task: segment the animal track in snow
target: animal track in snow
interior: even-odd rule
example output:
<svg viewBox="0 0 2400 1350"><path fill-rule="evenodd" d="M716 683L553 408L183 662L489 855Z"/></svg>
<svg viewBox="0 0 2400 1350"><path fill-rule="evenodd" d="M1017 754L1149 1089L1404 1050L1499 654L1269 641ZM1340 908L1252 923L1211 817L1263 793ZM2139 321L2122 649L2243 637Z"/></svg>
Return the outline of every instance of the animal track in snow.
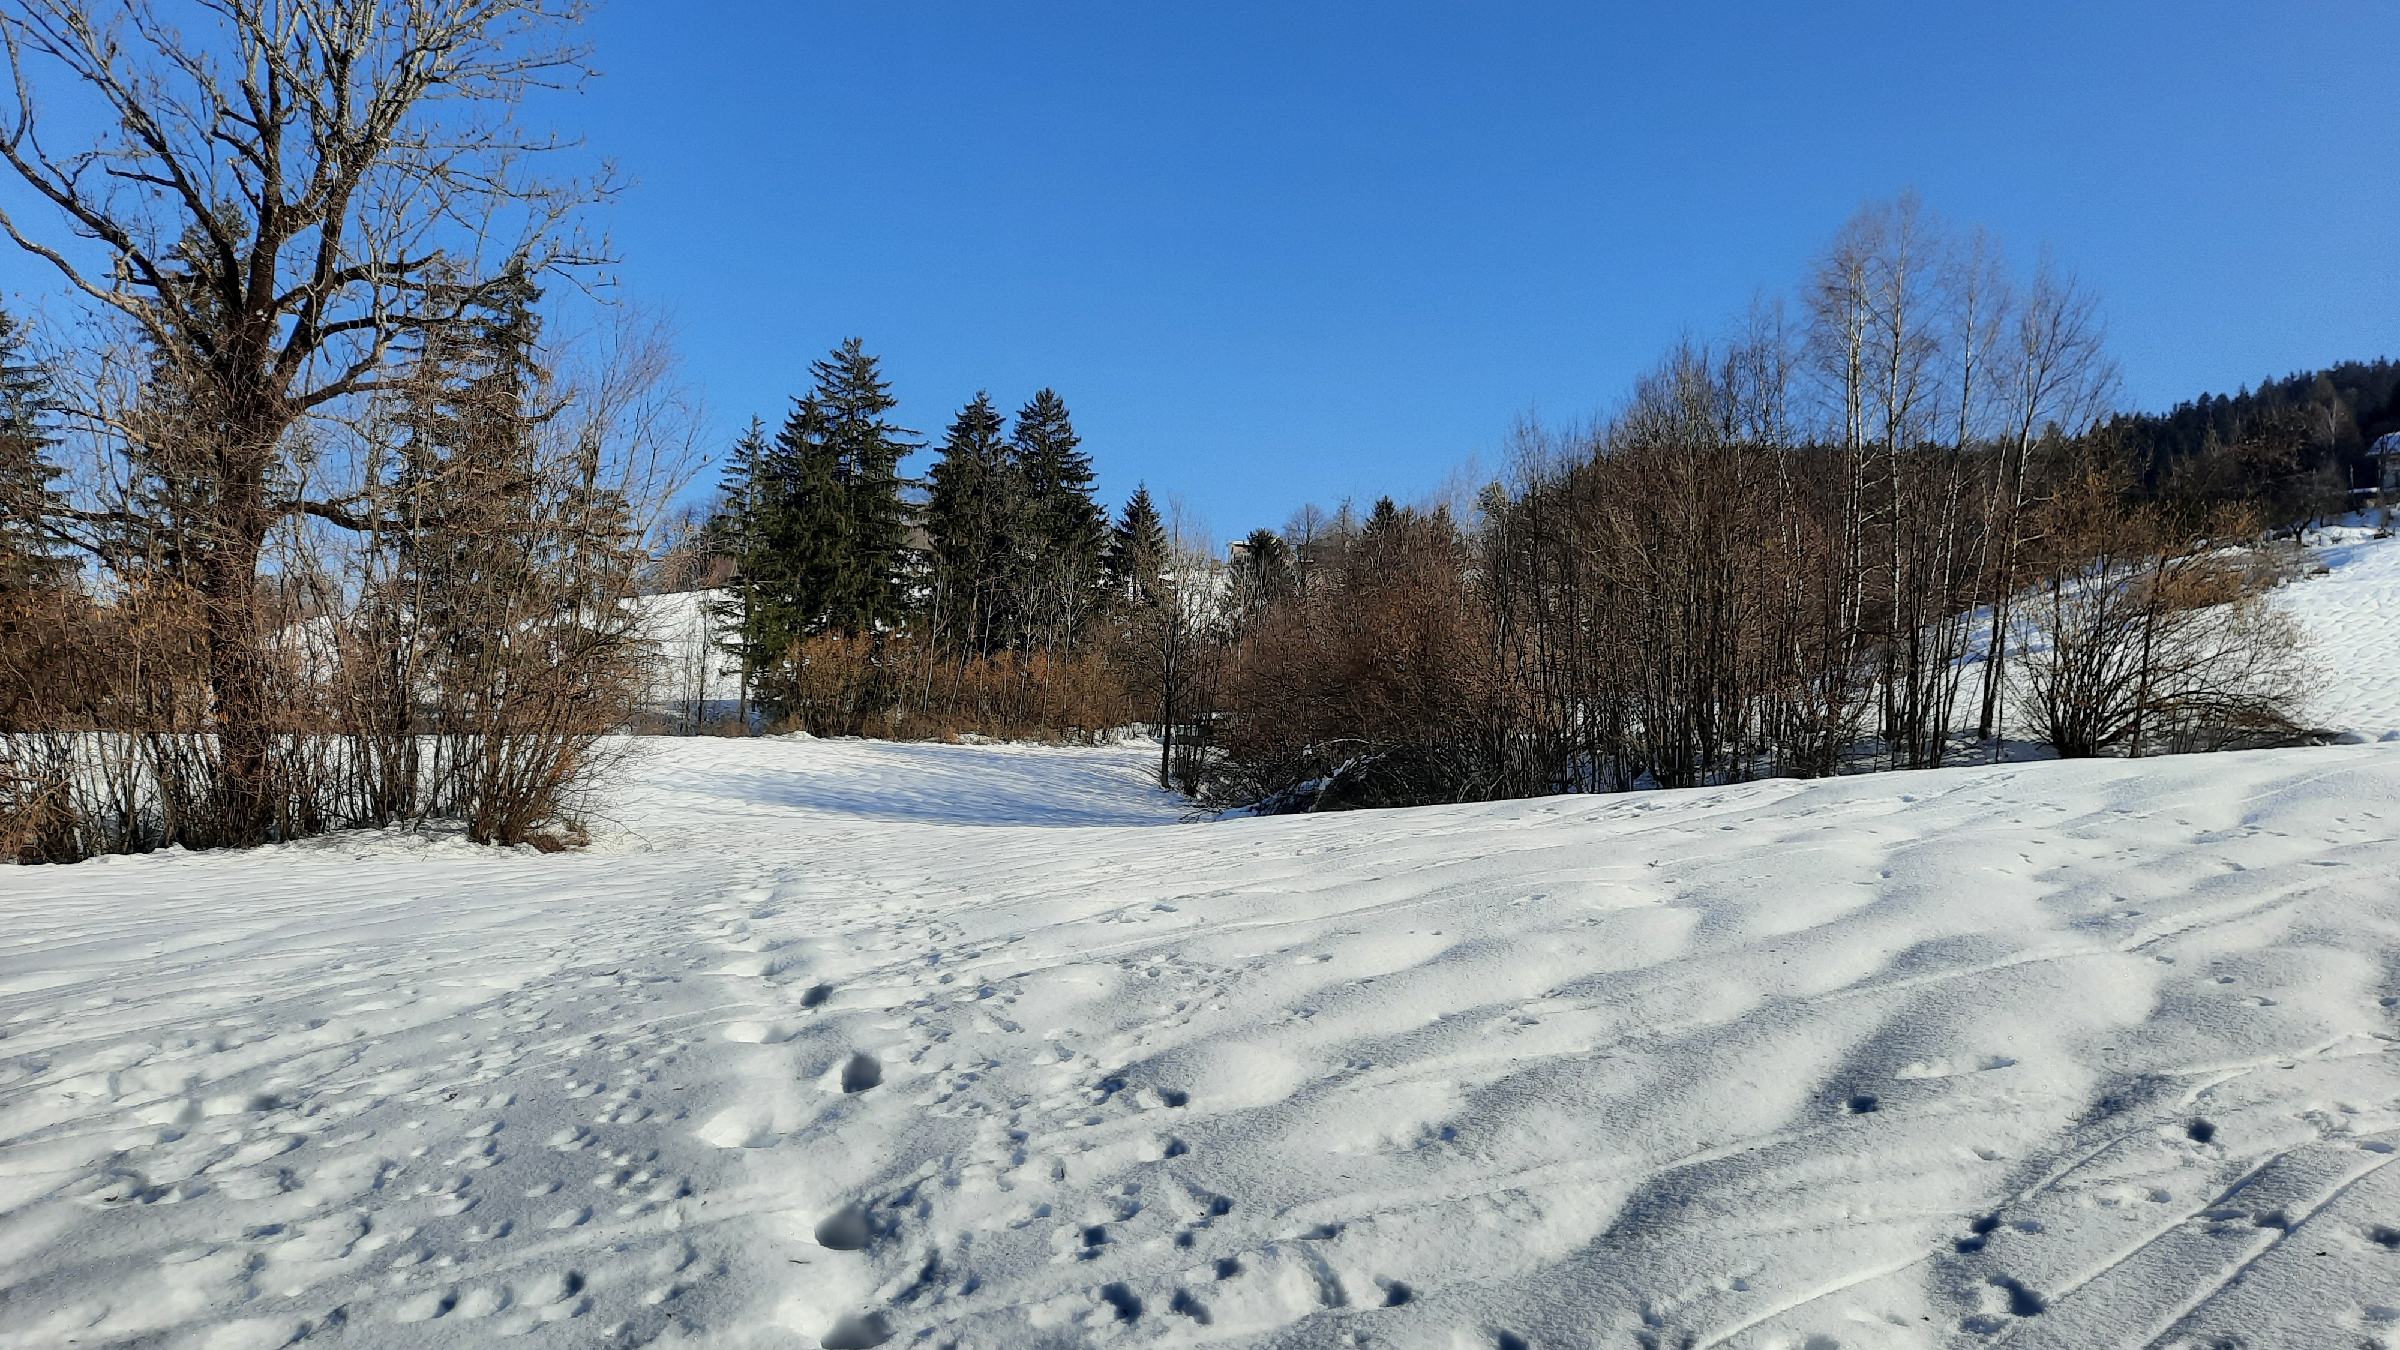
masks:
<svg viewBox="0 0 2400 1350"><path fill-rule="evenodd" d="M835 1251L860 1251L873 1242L873 1230L866 1211L854 1205L842 1208L818 1222L813 1231L814 1240L821 1246Z"/></svg>

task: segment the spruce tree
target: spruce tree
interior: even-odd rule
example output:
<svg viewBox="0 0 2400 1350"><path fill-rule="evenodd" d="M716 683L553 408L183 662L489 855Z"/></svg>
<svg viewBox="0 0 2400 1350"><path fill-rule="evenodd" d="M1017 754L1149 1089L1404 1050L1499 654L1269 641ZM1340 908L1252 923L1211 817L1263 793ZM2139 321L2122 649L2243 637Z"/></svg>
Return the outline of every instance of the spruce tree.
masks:
<svg viewBox="0 0 2400 1350"><path fill-rule="evenodd" d="M840 608L857 588L850 539L851 526L838 451L829 430L827 412L813 394L797 400L769 450L762 474L761 566L755 582L752 601L759 642L769 664L783 660L795 642L837 627Z"/></svg>
<svg viewBox="0 0 2400 1350"><path fill-rule="evenodd" d="M90 650L72 616L86 607L72 590L73 565L57 548L67 506L51 485L59 470L49 459L55 398L48 371L30 354L24 328L0 310L0 732L58 729L60 718L91 685ZM17 861L50 856L52 839L29 837L12 840ZM0 742L0 802L13 795L6 788L13 757L9 746ZM78 856L69 838L54 841L69 846L56 856Z"/></svg>
<svg viewBox="0 0 2400 1350"><path fill-rule="evenodd" d="M1153 603L1160 592L1160 581L1167 559L1168 541L1163 522L1145 485L1137 485L1117 524L1112 528L1106 555L1106 573L1112 597L1123 603L1141 607Z"/></svg>
<svg viewBox="0 0 2400 1350"><path fill-rule="evenodd" d="M401 550L397 569L412 624L437 638L433 673L451 698L477 705L501 696L502 656L530 618L534 573L552 561L535 523L543 508L539 498L538 289L524 276L495 292L466 322L431 339L413 365L392 494L395 512L385 541Z"/></svg>
<svg viewBox="0 0 2400 1350"><path fill-rule="evenodd" d="M590 551L563 537L555 503L546 502L539 461L544 377L538 357L538 288L520 274L455 324L426 334L394 378L398 436L374 471L370 575L355 616L374 664L359 666L356 713L377 735L372 818L388 820L423 807L424 732L466 737L484 750L470 757L436 755L446 779L436 796L473 817L505 776L494 736L521 707L525 686L560 670L581 669L579 636L601 606L590 594L563 595L561 579L581 570ZM491 820L478 817L469 832L489 831Z"/></svg>
<svg viewBox="0 0 2400 1350"><path fill-rule="evenodd" d="M761 476L771 452L763 420L755 417L730 449L720 473L718 499L707 524L703 542L705 555L729 559L733 570L723 590L705 604L716 646L736 661L738 668L737 714L747 721L751 676L768 658L752 618L752 586L769 564L764 550L766 511Z"/></svg>
<svg viewBox="0 0 2400 1350"><path fill-rule="evenodd" d="M1010 530L1017 524L1023 494L1017 466L1003 433L1003 420L982 391L951 421L930 474L924 522L932 565L933 610L939 639L956 650L987 656L1000 646L1006 621L1007 582L1015 543Z"/></svg>
<svg viewBox="0 0 2400 1350"><path fill-rule="evenodd" d="M1247 626L1297 590L1290 549L1283 538L1272 530L1261 528L1247 535L1230 571L1231 604L1238 621Z"/></svg>
<svg viewBox="0 0 2400 1350"><path fill-rule="evenodd" d="M864 351L862 339L852 338L811 367L816 386L810 398L819 414L824 447L831 455L840 502L842 557L826 618L836 630L847 633L871 633L899 624L909 609L909 512L899 465L913 447L909 432L890 421L887 416L897 405L874 357Z"/></svg>
<svg viewBox="0 0 2400 1350"><path fill-rule="evenodd" d="M1024 639L1029 645L1060 646L1073 641L1103 582L1102 567L1108 536L1105 514L1091 498L1093 474L1090 456L1082 451L1063 399L1045 387L1018 412L1012 442L1025 493L1018 557L1022 568Z"/></svg>
<svg viewBox="0 0 2400 1350"><path fill-rule="evenodd" d="M50 421L55 401L48 373L29 353L24 326L0 309L0 590L13 591L56 583L67 566L57 554L51 532L65 507L51 483L61 472L47 457L56 442Z"/></svg>

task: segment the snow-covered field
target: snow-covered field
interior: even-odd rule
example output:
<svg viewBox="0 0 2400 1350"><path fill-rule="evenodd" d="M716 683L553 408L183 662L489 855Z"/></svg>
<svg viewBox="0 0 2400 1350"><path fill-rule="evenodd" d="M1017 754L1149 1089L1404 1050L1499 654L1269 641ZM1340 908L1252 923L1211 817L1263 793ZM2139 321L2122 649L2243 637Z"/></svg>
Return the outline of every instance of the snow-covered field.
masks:
<svg viewBox="0 0 2400 1350"><path fill-rule="evenodd" d="M0 1347L552 1344L793 1347L1174 1344L1425 1347L2400 1346L2400 743L2160 760L2015 766L1343 816L1194 822L1139 780L1148 751L700 740L645 742L594 850L548 857L393 837L0 873ZM2278 596L2323 636L2329 726L2400 730L2400 550L2364 544Z"/></svg>

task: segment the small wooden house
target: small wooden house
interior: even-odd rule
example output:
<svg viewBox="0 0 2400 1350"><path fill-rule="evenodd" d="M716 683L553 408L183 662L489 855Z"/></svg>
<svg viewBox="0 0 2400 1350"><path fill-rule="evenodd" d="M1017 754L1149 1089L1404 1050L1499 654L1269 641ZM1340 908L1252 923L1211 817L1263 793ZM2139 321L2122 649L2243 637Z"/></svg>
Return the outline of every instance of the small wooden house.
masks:
<svg viewBox="0 0 2400 1350"><path fill-rule="evenodd" d="M2400 431L2383 435L2373 442L2367 453L2376 475L2375 481L2381 498L2385 503L2400 503Z"/></svg>

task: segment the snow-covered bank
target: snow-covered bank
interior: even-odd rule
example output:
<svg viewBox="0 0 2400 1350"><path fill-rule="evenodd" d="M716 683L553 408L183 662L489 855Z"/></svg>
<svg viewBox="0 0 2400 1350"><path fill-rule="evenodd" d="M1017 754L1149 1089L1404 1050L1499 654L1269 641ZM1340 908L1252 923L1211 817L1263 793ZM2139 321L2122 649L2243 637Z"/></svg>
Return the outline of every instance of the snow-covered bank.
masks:
<svg viewBox="0 0 2400 1350"><path fill-rule="evenodd" d="M554 857L356 842L7 872L0 1007L0 1346L663 1344L752 1346L1189 1344L1914 1346L1943 1344L2356 1346L2400 1339L2400 750L2386 745L2123 763L2051 764L1373 814L1196 824L1139 783L1143 753L691 740L650 747L601 851Z"/></svg>

